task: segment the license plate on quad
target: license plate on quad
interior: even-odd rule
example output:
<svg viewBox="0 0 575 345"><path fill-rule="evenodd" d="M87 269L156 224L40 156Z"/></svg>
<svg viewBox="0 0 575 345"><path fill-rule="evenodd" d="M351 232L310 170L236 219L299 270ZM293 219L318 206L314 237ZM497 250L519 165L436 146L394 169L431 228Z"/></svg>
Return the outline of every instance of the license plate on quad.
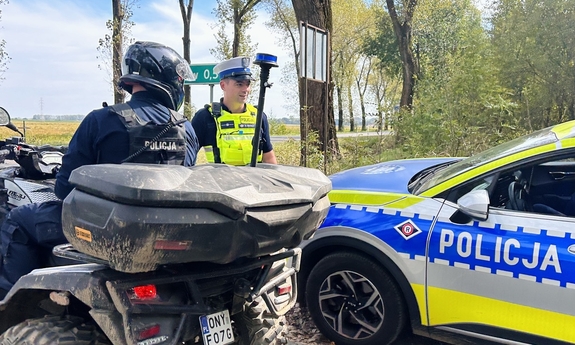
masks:
<svg viewBox="0 0 575 345"><path fill-rule="evenodd" d="M223 345L231 343L234 341L234 337L231 325L231 321L228 310L224 310L224 311L202 316L199 319L201 327L203 340L204 345Z"/></svg>

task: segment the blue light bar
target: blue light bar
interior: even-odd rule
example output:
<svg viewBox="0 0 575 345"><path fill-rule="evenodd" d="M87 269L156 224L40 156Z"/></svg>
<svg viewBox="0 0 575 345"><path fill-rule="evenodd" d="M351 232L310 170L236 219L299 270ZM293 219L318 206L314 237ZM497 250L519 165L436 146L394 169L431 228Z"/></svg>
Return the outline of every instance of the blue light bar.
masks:
<svg viewBox="0 0 575 345"><path fill-rule="evenodd" d="M261 53L257 53L255 59L254 64L260 65L262 64L271 65L272 67L276 67L278 66L277 61L277 56L276 56L269 54Z"/></svg>

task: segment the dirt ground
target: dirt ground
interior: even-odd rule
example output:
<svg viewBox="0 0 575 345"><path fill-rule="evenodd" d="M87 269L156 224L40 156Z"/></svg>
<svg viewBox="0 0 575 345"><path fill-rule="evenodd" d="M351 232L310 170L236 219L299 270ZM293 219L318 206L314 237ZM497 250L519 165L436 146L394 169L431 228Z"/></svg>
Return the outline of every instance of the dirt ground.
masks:
<svg viewBox="0 0 575 345"><path fill-rule="evenodd" d="M315 326L307 309L303 308L297 303L294 308L286 314L286 317L288 325L288 340L298 345L337 345L325 337L320 332ZM394 345L446 345L446 344L414 335L407 335L395 341Z"/></svg>

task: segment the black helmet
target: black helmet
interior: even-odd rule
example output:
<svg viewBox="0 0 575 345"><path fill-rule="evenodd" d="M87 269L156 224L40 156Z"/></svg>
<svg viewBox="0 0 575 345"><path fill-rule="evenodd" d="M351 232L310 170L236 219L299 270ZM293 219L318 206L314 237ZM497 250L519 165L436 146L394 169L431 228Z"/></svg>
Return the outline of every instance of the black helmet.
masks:
<svg viewBox="0 0 575 345"><path fill-rule="evenodd" d="M122 64L122 75L119 81L119 86L131 94L132 86L128 84L131 82L142 84L147 90L156 94L165 106L177 111L182 105L184 94L184 80L191 80L192 76L189 64L173 49L164 45L152 42L141 42L140 41L131 45L125 53Z"/></svg>

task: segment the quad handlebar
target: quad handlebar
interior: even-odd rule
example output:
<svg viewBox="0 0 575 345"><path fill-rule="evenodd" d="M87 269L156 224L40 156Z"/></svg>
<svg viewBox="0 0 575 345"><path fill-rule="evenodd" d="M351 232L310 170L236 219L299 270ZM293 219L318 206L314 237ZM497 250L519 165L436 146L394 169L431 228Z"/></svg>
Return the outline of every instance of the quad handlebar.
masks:
<svg viewBox="0 0 575 345"><path fill-rule="evenodd" d="M32 179L41 179L54 178L61 164L63 155L68 147L47 145L37 146L25 143L22 137L13 137L0 142L0 163L4 163L7 160L13 160L21 167L15 173L17 177Z"/></svg>

